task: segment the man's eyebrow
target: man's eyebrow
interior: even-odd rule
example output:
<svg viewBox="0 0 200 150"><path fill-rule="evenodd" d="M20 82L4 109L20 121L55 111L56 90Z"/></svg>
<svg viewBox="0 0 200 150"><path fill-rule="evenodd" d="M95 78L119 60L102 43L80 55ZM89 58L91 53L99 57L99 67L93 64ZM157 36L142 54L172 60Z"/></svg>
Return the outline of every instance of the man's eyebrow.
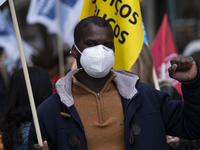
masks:
<svg viewBox="0 0 200 150"><path fill-rule="evenodd" d="M92 39L88 39L84 42L91 42L98 43L98 41ZM112 41L105 42L104 44L113 44L114 43L113 39Z"/></svg>
<svg viewBox="0 0 200 150"><path fill-rule="evenodd" d="M92 39L91 39L87 39L87 41L96 41Z"/></svg>
<svg viewBox="0 0 200 150"><path fill-rule="evenodd" d="M87 39L86 42L96 42L96 40L91 39Z"/></svg>
<svg viewBox="0 0 200 150"><path fill-rule="evenodd" d="M113 42L115 41L108 41L110 42L105 42L105 44L115 43Z"/></svg>

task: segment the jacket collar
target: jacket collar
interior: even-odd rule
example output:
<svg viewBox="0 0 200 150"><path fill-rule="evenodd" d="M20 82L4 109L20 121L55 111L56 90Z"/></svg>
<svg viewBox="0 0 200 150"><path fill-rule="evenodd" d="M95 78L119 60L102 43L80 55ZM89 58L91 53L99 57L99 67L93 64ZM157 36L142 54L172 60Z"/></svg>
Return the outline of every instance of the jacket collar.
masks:
<svg viewBox="0 0 200 150"><path fill-rule="evenodd" d="M112 80L114 81L121 96L126 99L131 99L137 93L137 89L135 87L136 83L138 82L139 78L138 76L132 73L121 70L115 69L110 70L113 71L117 76ZM70 71L66 76L61 78L57 81L56 86L57 92L60 97L62 103L66 105L68 107L72 106L74 103L71 90L72 84L72 75L77 72L78 72L78 68L74 70Z"/></svg>

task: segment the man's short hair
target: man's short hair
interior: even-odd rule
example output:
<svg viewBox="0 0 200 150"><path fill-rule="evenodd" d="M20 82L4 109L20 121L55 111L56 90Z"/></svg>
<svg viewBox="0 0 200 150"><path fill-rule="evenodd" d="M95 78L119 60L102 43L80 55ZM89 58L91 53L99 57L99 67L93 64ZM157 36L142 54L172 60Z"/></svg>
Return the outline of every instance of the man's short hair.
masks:
<svg viewBox="0 0 200 150"><path fill-rule="evenodd" d="M86 18L80 21L76 26L74 30L74 40L77 45L78 43L79 42L82 35L83 28L87 27L88 25L92 23L100 27L110 27L112 31L112 28L108 21L107 21L103 18L96 16L93 16Z"/></svg>

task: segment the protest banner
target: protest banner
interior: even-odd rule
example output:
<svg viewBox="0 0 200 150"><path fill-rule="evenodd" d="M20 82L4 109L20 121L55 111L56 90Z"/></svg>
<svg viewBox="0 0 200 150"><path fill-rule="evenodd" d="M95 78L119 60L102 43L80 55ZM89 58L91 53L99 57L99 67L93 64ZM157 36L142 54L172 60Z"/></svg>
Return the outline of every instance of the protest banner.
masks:
<svg viewBox="0 0 200 150"><path fill-rule="evenodd" d="M120 0L122 1L116 0L118 1L112 0L85 0L83 6L81 15L81 19L91 16L97 16L102 17L108 21L111 25L113 29L115 38L114 37L115 51L115 63L113 67L115 69L120 69L128 71L134 63L138 57L142 47L143 43L143 34L142 17L140 7L140 1L138 0Z"/></svg>

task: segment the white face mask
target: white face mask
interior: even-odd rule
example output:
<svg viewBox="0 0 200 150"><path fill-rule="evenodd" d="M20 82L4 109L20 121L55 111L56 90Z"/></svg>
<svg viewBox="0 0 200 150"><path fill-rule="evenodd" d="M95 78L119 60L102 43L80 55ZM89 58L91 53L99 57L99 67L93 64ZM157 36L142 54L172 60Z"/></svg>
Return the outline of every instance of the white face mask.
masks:
<svg viewBox="0 0 200 150"><path fill-rule="evenodd" d="M91 77L98 78L102 78L106 76L110 71L114 64L115 59L114 56L114 51L111 49L102 45L92 46L94 47L89 47L84 49L83 52L80 51L75 44L74 45L80 54L81 54L80 63L87 74L91 76Z"/></svg>

